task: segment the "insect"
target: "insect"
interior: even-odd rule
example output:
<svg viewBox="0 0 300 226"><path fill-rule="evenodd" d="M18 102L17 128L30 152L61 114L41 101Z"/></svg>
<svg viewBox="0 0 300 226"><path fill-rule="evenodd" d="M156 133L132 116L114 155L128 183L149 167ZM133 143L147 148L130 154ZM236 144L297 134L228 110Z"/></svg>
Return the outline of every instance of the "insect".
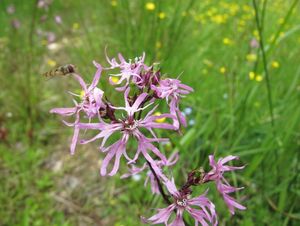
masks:
<svg viewBox="0 0 300 226"><path fill-rule="evenodd" d="M75 66L71 64L66 64L68 65L61 66L57 68L44 73L43 72L43 76L48 77L46 78L51 78L55 76L64 76L75 72Z"/></svg>

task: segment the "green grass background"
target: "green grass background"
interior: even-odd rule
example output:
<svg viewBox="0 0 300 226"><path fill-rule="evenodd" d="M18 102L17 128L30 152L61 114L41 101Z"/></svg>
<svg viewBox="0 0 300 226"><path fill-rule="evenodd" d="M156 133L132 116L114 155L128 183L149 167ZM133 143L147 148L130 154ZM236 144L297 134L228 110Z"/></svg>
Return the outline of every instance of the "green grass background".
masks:
<svg viewBox="0 0 300 226"><path fill-rule="evenodd" d="M188 119L196 122L183 130L183 135L173 134L163 134L171 139L171 145L160 147L167 154L174 149L180 150L180 160L172 172L178 185L182 184L189 169L208 166L207 157L213 153L218 157L237 154L246 168L242 171L227 175L233 185L246 187L236 197L248 207L246 211L238 211L234 217L230 216L224 204L212 186L210 198L216 203L221 225L300 225L299 137L300 113L300 57L300 5L298 0L257 0L257 24L253 1L239 0L174 0L154 1L136 0L96 1L92 0L82 1L76 0L54 1L47 10L38 9L35 1L18 0L13 1L1 0L0 5L0 127L1 131L0 158L0 225L100 225L131 226L140 225L139 216L151 216L155 207L165 207L160 197L151 195L149 187L143 188L143 180L120 180L119 176L126 171L125 166L115 178L101 178L98 171L102 156L95 145L79 146L75 156L69 156L68 147L72 133L71 129L63 127L58 118L48 113L51 108L70 105L71 101L66 91L80 89L71 78L52 79L47 82L40 74L58 65L74 63L84 78L90 81L95 71L92 60L105 64L104 51L106 45L110 56L115 56L119 51L128 58L133 58L146 51L146 63L160 62L163 73L175 78L180 74L183 81L196 91L183 100L182 108L190 107L194 110ZM38 31L55 33L55 50L50 48L45 35L39 35ZM100 85L112 99L116 98L107 85L108 77L103 75ZM264 49L250 47L250 41L254 38L263 40ZM12 19L18 19L22 26L15 30L11 25ZM17 11L10 16L5 10L12 3ZM63 23L59 25L54 22L54 15L61 15ZM150 2L155 4L155 10L147 10L146 4ZM47 18L43 23L40 19L44 14ZM250 79L249 72L257 76ZM266 57L265 64L262 52Z"/></svg>

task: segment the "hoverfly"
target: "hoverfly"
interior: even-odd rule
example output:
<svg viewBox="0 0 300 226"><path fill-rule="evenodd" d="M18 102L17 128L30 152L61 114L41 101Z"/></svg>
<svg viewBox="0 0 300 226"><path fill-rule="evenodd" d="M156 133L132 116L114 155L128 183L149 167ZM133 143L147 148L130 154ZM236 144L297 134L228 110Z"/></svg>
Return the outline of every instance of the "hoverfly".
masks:
<svg viewBox="0 0 300 226"><path fill-rule="evenodd" d="M66 64L68 65L61 66L57 68L44 73L43 72L43 76L48 77L46 78L51 78L55 76L64 76L75 72L75 66L71 64Z"/></svg>

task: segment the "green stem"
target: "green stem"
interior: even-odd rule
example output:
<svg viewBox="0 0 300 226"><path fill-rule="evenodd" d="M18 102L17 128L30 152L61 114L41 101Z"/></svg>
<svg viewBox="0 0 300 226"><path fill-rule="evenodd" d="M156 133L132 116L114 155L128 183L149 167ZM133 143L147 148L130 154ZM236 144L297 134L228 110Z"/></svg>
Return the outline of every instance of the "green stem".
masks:
<svg viewBox="0 0 300 226"><path fill-rule="evenodd" d="M272 95L271 86L269 73L267 65L267 60L264 46L263 35L263 30L262 32L263 24L262 26L263 22L262 22L261 26L259 22L258 8L255 0L253 0L253 4L255 12L256 25L259 33L259 37L260 47L262 54L263 65L265 73L266 81L267 93L268 97L269 109L271 119L271 123L273 130L273 131L275 135L274 122L274 115L273 110Z"/></svg>

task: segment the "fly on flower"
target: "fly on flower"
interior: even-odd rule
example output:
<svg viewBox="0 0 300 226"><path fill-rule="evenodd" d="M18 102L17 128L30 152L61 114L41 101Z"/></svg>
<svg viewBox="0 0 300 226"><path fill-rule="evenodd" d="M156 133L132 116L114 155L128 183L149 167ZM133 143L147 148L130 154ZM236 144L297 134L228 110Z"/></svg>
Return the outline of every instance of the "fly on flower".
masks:
<svg viewBox="0 0 300 226"><path fill-rule="evenodd" d="M100 109L105 107L104 103L103 103L102 99L104 92L100 89L96 87L99 81L101 75L102 69L101 65L95 62L94 63L95 67L96 65L97 70L95 74L94 79L89 87L83 80L79 74L73 73L74 78L78 81L81 86L83 92L83 96L79 104L76 100L72 100L76 106L67 108L55 108L50 111L50 113L54 113L59 114L63 116L70 116L75 115L75 122L71 123L63 121L67 126L74 127L74 132L70 148L71 154L74 154L79 134L79 129L78 125L82 117L80 112L83 112L85 117L86 117L90 120L95 117L99 115ZM75 94L71 93L73 95L80 96Z"/></svg>

